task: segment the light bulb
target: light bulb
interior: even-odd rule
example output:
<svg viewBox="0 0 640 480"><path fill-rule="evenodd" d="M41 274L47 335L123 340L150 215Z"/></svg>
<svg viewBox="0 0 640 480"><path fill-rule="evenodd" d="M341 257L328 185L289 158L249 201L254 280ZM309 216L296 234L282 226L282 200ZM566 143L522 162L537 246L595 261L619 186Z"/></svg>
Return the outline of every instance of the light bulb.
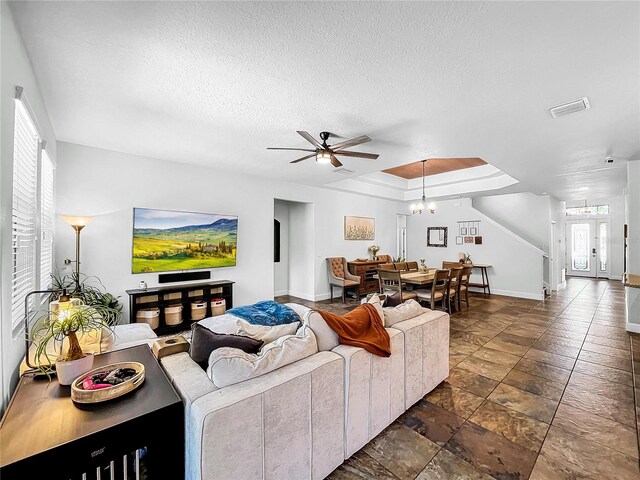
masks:
<svg viewBox="0 0 640 480"><path fill-rule="evenodd" d="M431 202L430 204L429 202L428 208L429 212L433 214L434 213L436 209L436 205L435 202Z"/></svg>
<svg viewBox="0 0 640 480"><path fill-rule="evenodd" d="M327 164L331 162L331 154L327 151L322 150L324 151L317 152L319 153L316 156L316 161L321 164Z"/></svg>

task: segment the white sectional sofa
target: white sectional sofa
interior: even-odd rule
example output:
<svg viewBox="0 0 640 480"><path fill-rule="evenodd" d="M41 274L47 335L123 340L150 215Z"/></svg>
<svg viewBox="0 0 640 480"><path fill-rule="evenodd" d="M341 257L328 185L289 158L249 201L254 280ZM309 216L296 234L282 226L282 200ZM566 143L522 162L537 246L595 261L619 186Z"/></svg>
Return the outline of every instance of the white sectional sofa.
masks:
<svg viewBox="0 0 640 480"><path fill-rule="evenodd" d="M387 358L376 356L360 348L337 344L337 336L318 320L319 315L300 305L289 305L304 318L305 325L310 326L317 339L318 353L255 378L218 389L202 368L192 361L187 352L163 357L161 363L185 403L186 455L186 478L190 480L323 479L448 376L449 315L420 308L417 316L397 323L387 328L391 341L391 356Z"/></svg>

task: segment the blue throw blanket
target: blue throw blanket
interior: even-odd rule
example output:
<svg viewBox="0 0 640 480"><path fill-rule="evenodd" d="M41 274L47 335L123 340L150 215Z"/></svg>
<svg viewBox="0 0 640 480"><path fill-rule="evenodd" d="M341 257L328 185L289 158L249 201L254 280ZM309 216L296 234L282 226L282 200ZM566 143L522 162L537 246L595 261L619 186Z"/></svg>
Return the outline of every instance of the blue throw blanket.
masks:
<svg viewBox="0 0 640 480"><path fill-rule="evenodd" d="M248 322L255 325L271 326L288 324L301 321L301 319L297 313L288 306L269 300L271 301L262 301L252 305L233 308L227 311L226 313L239 317Z"/></svg>

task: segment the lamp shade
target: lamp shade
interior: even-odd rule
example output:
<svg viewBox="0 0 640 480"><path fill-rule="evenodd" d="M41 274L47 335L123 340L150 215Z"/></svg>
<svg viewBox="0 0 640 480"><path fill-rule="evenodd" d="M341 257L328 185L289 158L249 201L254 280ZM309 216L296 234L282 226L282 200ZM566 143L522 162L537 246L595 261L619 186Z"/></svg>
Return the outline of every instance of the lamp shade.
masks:
<svg viewBox="0 0 640 480"><path fill-rule="evenodd" d="M70 225L75 227L78 226L84 227L96 218L92 216L78 216L60 215L61 219Z"/></svg>
<svg viewBox="0 0 640 480"><path fill-rule="evenodd" d="M316 161L319 163L323 164L327 164L331 162L331 153L323 150L324 151L319 151L316 156Z"/></svg>

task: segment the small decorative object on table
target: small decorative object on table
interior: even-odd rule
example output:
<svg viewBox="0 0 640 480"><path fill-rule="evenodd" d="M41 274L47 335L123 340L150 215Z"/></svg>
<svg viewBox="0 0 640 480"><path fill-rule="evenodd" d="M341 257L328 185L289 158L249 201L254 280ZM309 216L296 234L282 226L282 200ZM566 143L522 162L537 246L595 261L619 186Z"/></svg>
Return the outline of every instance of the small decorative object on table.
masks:
<svg viewBox="0 0 640 480"><path fill-rule="evenodd" d="M421 258L419 259L420 263L420 270L421 272L425 272L427 271L426 260L425 258Z"/></svg>
<svg viewBox="0 0 640 480"><path fill-rule="evenodd" d="M148 287L146 282L143 280L144 281L140 281L139 285L139 289L143 290L147 290Z"/></svg>
<svg viewBox="0 0 640 480"><path fill-rule="evenodd" d="M380 247L376 245L372 245L368 247L368 251L370 252L372 256L373 257L371 257L374 261L376 257L378 252L380 249Z"/></svg>
<svg viewBox="0 0 640 480"><path fill-rule="evenodd" d="M463 261L464 264L468 264L469 265L473 263L471 258L469 254L470 253L466 253L464 258Z"/></svg>
<svg viewBox="0 0 640 480"><path fill-rule="evenodd" d="M71 399L77 403L98 403L116 398L126 394L136 389L144 382L145 376L145 368L143 364L138 362L120 362L97 368L90 371L74 380L71 386Z"/></svg>

